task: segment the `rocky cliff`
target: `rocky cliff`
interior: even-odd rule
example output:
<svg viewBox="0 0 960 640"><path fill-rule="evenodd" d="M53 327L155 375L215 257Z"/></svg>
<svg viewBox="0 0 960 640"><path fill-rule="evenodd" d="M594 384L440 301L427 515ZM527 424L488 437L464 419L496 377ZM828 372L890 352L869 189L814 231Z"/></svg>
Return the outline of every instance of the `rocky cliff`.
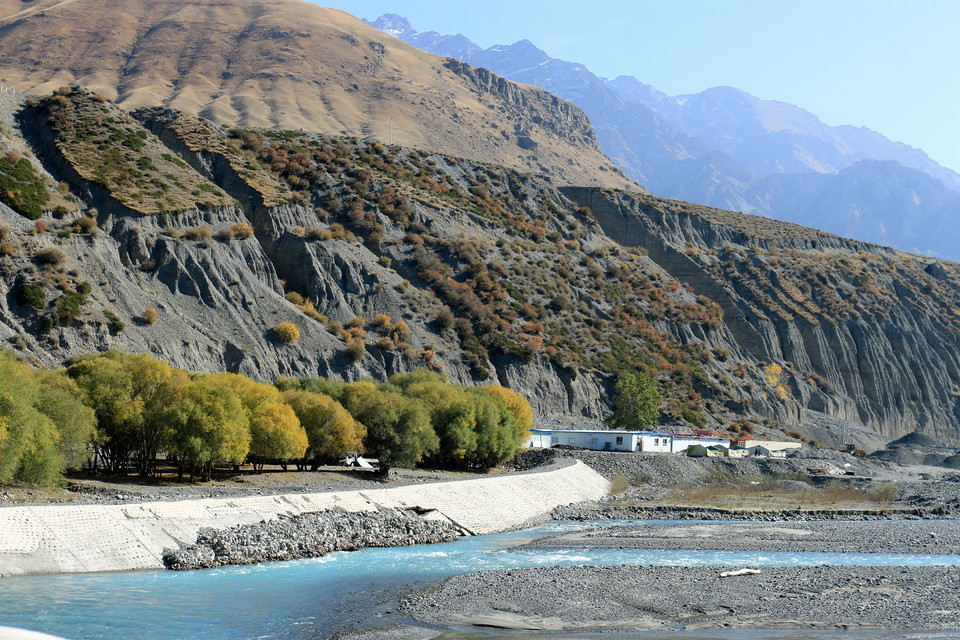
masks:
<svg viewBox="0 0 960 640"><path fill-rule="evenodd" d="M758 362L778 365L790 398L803 407L869 426L888 436L918 428L944 441L953 441L960 413L960 355L956 347L960 332L960 268L954 263L939 262L866 243L848 240L800 227L698 207L683 209L668 201L586 189L562 189L567 196L590 209L608 235L621 244L641 247L672 275L718 303L734 340Z"/></svg>

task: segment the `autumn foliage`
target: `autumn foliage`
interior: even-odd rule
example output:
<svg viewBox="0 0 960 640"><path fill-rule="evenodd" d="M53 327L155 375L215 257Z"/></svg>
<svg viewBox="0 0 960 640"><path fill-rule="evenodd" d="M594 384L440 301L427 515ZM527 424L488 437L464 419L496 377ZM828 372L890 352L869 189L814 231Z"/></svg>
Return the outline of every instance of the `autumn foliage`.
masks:
<svg viewBox="0 0 960 640"><path fill-rule="evenodd" d="M315 469L353 451L379 458L381 473L394 466L434 465L455 468L486 468L511 457L526 435L533 420L530 406L520 394L498 386L469 389L448 383L442 374L424 368L393 376L387 383L366 380L350 383L319 378L281 379L271 386L234 373L192 374L149 357L112 351L80 358L63 371L36 371L0 351L0 483L16 481L38 484L56 484L65 469L78 469L93 464L111 474L126 475L131 467L142 477L158 476L158 459L175 460L179 479L210 479L216 466L250 463L258 470L268 463L294 464L300 469Z"/></svg>

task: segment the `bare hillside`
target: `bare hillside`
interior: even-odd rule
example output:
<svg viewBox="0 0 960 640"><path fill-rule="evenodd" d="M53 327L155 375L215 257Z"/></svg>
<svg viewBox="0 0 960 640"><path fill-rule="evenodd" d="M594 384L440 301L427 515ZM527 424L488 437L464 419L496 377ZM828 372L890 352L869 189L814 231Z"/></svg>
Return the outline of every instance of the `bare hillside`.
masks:
<svg viewBox="0 0 960 640"><path fill-rule="evenodd" d="M105 95L127 110L159 104L202 116L221 124L312 131L394 143L477 160L494 162L524 171L548 175L562 183L638 189L599 149L591 123L579 108L540 89L510 82L485 70L415 49L343 12L295 0L136 0L119 3L101 0L23 2L4 0L0 6L0 84L40 95L64 85L79 84Z"/></svg>

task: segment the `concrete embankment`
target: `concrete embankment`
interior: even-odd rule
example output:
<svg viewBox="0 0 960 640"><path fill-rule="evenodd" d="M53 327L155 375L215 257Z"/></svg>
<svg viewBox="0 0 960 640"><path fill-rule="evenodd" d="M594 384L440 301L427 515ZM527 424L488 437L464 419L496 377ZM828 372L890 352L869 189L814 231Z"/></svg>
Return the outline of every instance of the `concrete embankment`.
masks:
<svg viewBox="0 0 960 640"><path fill-rule="evenodd" d="M84 572L163 568L163 549L193 544L201 528L227 529L233 526L338 508L353 512L372 511L382 508L417 511L429 518L446 518L469 534L480 535L513 529L549 514L555 507L599 498L606 494L609 482L581 462L556 464L538 471L466 480L358 491L193 500L109 506L88 505L11 507L0 509L0 576L46 573Z"/></svg>

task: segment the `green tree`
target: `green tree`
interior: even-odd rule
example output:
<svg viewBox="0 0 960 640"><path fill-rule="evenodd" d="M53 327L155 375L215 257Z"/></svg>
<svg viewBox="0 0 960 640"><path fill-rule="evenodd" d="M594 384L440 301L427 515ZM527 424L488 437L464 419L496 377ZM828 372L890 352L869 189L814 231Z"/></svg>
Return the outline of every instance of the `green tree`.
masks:
<svg viewBox="0 0 960 640"><path fill-rule="evenodd" d="M372 383L352 383L345 396L351 403L348 408L354 417L367 427L367 436L364 442L364 448L378 456L380 474L386 475L392 466L413 467L424 457L432 454L438 449L439 441L430 422L430 413L423 403L395 392L378 390ZM368 388L367 392L361 394L359 389Z"/></svg>
<svg viewBox="0 0 960 640"><path fill-rule="evenodd" d="M58 450L64 465L68 469L78 469L89 461L91 453L90 446L96 439L96 413L83 403L81 391L75 382L60 371L36 371L34 375L38 391L34 404L35 408L48 417L55 424L58 434Z"/></svg>
<svg viewBox="0 0 960 640"><path fill-rule="evenodd" d="M475 452L477 443L475 404L463 388L458 386L445 384L438 378L422 378L435 381L417 382L406 386L404 395L421 401L429 409L431 423L439 441L436 461L445 466L464 466ZM390 379L392 383L396 376Z"/></svg>
<svg viewBox="0 0 960 640"><path fill-rule="evenodd" d="M275 385L280 390L284 392L290 390L299 390L326 395L338 402L342 402L344 388L346 384L342 381L323 378L313 378L309 377L293 378L282 378L277 379Z"/></svg>
<svg viewBox="0 0 960 640"><path fill-rule="evenodd" d="M84 394L86 404L94 410L98 425L98 436L95 442L98 455L109 472L118 473L125 470L127 462L134 448L133 424L142 419L142 403L134 400L132 382L119 361L108 353L103 355L86 357L68 368L67 373L77 384Z"/></svg>
<svg viewBox="0 0 960 640"><path fill-rule="evenodd" d="M0 482L5 483L15 480L32 484L51 485L61 478L62 470L62 461L57 449L58 435L53 421L34 407L38 390L30 369L5 352L0 352Z"/></svg>
<svg viewBox="0 0 960 640"><path fill-rule="evenodd" d="M185 372L171 368L168 364L155 360L146 354L134 355L111 351L86 357L67 369L68 373L84 392L86 403L94 409L100 429L98 448L111 470L116 474L125 471L128 458L133 457L139 474L145 478L154 470L157 454L168 436L165 412L176 399L175 395L177 387L185 382L187 377Z"/></svg>
<svg viewBox="0 0 960 640"><path fill-rule="evenodd" d="M414 385L425 383L434 383L445 384L449 381L446 375L423 367L419 367L408 373L401 373L395 374L389 378L389 383L394 386L399 388L404 391Z"/></svg>
<svg viewBox="0 0 960 640"><path fill-rule="evenodd" d="M275 386L256 382L239 374L221 373L203 377L211 384L229 388L236 393L247 416L251 438L249 455L254 467L261 470L266 460L279 460L283 466L287 460L302 457L308 446L307 435L292 408L284 402L282 395Z"/></svg>
<svg viewBox="0 0 960 640"><path fill-rule="evenodd" d="M644 372L623 374L615 385L615 396L613 402L613 411L605 420L606 424L614 429L635 430L658 424L660 414L659 407L662 400L656 381Z"/></svg>
<svg viewBox="0 0 960 640"><path fill-rule="evenodd" d="M305 455L305 462L309 461L310 469L315 471L326 459L338 457L350 451L362 452L362 443L367 430L364 425L357 422L345 408L327 395L295 390L289 390L284 393L284 398L293 410L306 432L309 446Z"/></svg>
<svg viewBox="0 0 960 640"><path fill-rule="evenodd" d="M177 391L176 402L171 404L165 416L170 426L167 444L169 450L178 457L178 479L182 481L186 462L190 467L190 481L198 468L206 480L211 477L213 465L218 462L242 463L249 452L250 436L247 417L239 398L229 387L213 384L202 378L182 384Z"/></svg>
<svg viewBox="0 0 960 640"><path fill-rule="evenodd" d="M468 391L475 401L477 445L473 458L474 465L485 467L491 467L512 457L522 442L526 431L501 398L493 395L484 386Z"/></svg>

